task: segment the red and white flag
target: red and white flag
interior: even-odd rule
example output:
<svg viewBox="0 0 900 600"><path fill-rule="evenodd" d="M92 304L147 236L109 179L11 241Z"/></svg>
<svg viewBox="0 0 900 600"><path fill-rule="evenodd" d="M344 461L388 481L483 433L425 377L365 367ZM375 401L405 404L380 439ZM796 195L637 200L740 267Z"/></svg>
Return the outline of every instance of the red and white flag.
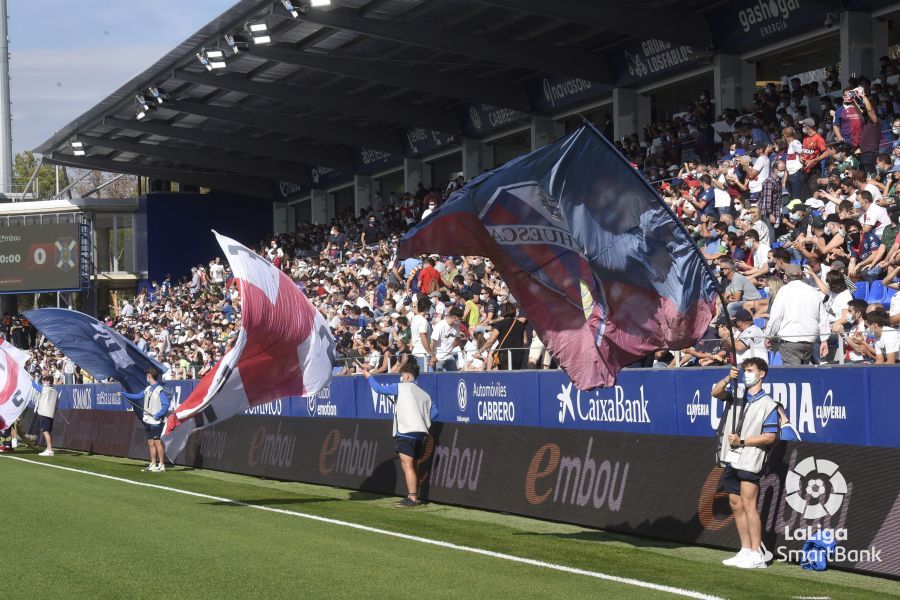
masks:
<svg viewBox="0 0 900 600"><path fill-rule="evenodd" d="M249 408L289 396L312 396L330 384L334 359L335 341L325 320L291 279L267 260L234 240L213 232L224 252L239 287L242 305L242 325L234 346L198 384L191 394L167 419L162 437L167 453L174 458L184 447L191 433L236 415Z"/></svg>
<svg viewBox="0 0 900 600"><path fill-rule="evenodd" d="M28 354L0 338L0 430L5 429L16 421L30 402L35 400L37 396L32 380L24 367L26 361L30 358Z"/></svg>

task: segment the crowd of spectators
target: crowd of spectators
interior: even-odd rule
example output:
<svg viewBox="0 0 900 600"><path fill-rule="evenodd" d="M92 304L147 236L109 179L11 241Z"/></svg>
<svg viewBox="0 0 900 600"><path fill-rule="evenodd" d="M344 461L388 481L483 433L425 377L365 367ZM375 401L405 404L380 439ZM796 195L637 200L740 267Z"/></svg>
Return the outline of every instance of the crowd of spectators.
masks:
<svg viewBox="0 0 900 600"><path fill-rule="evenodd" d="M650 179L715 268L725 300L703 340L693 347L679 352L659 351L639 366L725 365L733 347L740 361L753 356L787 364L834 362L895 363L899 349L900 295L895 295L900 275L899 207L895 201L900 175L900 92L894 65L885 56L879 79L861 77L842 82L830 71L824 81L802 84L796 77L786 85L766 84L747 109L717 112L707 92L676 117L617 143L623 152ZM289 275L327 319L338 342L340 374L397 372L406 362L416 360L423 371L552 368L554 363L490 260L479 257L419 256L400 261L395 254L400 237L465 182L459 176L447 186L378 198L370 210L344 212L327 225L298 225L295 232L267 239L256 250ZM137 297L116 298L105 321L169 368L169 379L201 378L220 359L240 327L240 300L226 264L218 258L175 281L170 276L141 290ZM34 351L33 371L50 372L60 383L88 378L32 330L24 319L6 314L0 332L18 346Z"/></svg>

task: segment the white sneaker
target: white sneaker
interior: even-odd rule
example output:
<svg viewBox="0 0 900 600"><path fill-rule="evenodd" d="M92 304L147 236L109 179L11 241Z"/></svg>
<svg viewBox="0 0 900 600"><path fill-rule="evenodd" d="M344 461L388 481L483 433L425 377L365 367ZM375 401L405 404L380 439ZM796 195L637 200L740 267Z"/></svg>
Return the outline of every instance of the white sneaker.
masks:
<svg viewBox="0 0 900 600"><path fill-rule="evenodd" d="M730 558L722 560L722 564L726 566L735 566L744 559L747 554L752 551L748 548L742 548L737 554Z"/></svg>
<svg viewBox="0 0 900 600"><path fill-rule="evenodd" d="M54 451L51 449L46 449L38 454L38 456L42 456L47 457L54 456Z"/></svg>
<svg viewBox="0 0 900 600"><path fill-rule="evenodd" d="M762 569L767 568L767 564L763 561L763 557L761 553L751 551L740 561L733 566L744 569Z"/></svg>
<svg viewBox="0 0 900 600"><path fill-rule="evenodd" d="M142 472L153 472L157 470L157 467L155 463L150 463L150 464L142 469Z"/></svg>
<svg viewBox="0 0 900 600"><path fill-rule="evenodd" d="M158 467L153 471L156 472L164 472L166 469L164 465L162 463L158 465Z"/></svg>
<svg viewBox="0 0 900 600"><path fill-rule="evenodd" d="M18 447L19 443L19 442L18 438L13 437L11 441L12 448L15 449Z"/></svg>

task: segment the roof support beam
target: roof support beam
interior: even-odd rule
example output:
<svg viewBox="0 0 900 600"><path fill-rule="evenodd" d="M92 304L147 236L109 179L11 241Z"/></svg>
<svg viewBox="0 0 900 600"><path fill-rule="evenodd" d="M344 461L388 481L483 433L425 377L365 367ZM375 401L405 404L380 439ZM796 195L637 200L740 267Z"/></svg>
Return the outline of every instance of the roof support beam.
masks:
<svg viewBox="0 0 900 600"><path fill-rule="evenodd" d="M120 139L114 139L80 135L78 139L88 147L95 146L163 159L195 166L250 176L258 176L275 181L287 181L308 187L311 183L309 166L299 164L219 155L208 151L193 149L174 148L161 144L148 144Z"/></svg>
<svg viewBox="0 0 900 600"><path fill-rule="evenodd" d="M104 125L173 139L177 139L220 148L240 153L290 162L299 162L312 165L328 167L348 172L353 171L353 163L348 151L335 151L328 148L312 148L308 145L287 143L255 138L239 134L221 133L186 127L175 127L162 122L127 120L109 117L104 120Z"/></svg>
<svg viewBox="0 0 900 600"><path fill-rule="evenodd" d="M245 109L224 107L187 100L167 101L163 108L184 113L252 127L263 130L284 133L328 143L341 144L353 147L361 147L380 150L395 154L401 154L403 149L396 133L390 129L374 127L361 127L328 121L259 112Z"/></svg>
<svg viewBox="0 0 900 600"><path fill-rule="evenodd" d="M239 76L223 74L217 75L182 70L175 71L174 77L180 80L202 85L283 101L303 106L354 116L359 118L396 124L408 127L422 127L447 133L458 134L460 129L459 124L451 111L424 107L417 105L389 102L369 97L344 95L280 84L251 81Z"/></svg>
<svg viewBox="0 0 900 600"><path fill-rule="evenodd" d="M310 11L301 18L310 23L351 31L368 36L491 61L505 65L513 65L541 72L567 75L604 83L614 83L605 56L586 54L552 46L543 46L511 41L495 36L483 36L472 34L464 30L432 27L418 23L378 20L361 17L348 10L335 9L327 11Z"/></svg>
<svg viewBox="0 0 900 600"><path fill-rule="evenodd" d="M433 68L402 66L385 61L378 57L364 58L332 56L299 51L288 44L277 44L270 46L261 46L253 49L253 55L270 60L334 74L346 76L405 89L413 89L437 96L442 96L477 103L486 103L494 106L511 108L526 112L530 109L525 94L514 84L495 83L491 80L441 72Z"/></svg>
<svg viewBox="0 0 900 600"><path fill-rule="evenodd" d="M64 154L54 154L43 158L49 163L80 169L88 169L109 172L131 174L191 185L206 187L228 192L271 200L273 196L273 183L269 181L226 174L179 170L132 162L122 162L94 156L76 157Z"/></svg>
<svg viewBox="0 0 900 600"><path fill-rule="evenodd" d="M582 0L497 0L473 0L478 3L541 16L634 35L643 38L656 39L704 49L710 49L713 43L708 26L701 15L684 10L658 7L649 8L626 2L606 2L600 3Z"/></svg>

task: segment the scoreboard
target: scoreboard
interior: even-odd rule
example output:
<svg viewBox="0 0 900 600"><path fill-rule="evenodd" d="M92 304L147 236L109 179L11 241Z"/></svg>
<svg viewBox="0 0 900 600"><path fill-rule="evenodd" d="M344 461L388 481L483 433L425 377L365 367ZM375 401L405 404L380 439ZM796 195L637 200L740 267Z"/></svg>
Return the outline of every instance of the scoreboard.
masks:
<svg viewBox="0 0 900 600"><path fill-rule="evenodd" d="M20 226L0 226L0 293L76 290L80 287L80 249L79 226L76 222L59 224L32 224Z"/></svg>

